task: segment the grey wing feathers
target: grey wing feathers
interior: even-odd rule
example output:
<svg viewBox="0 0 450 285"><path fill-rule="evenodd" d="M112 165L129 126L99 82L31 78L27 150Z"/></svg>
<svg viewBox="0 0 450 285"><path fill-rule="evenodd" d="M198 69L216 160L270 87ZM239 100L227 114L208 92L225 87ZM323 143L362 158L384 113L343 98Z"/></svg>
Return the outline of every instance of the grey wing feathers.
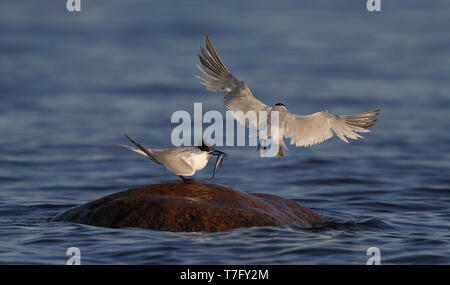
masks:
<svg viewBox="0 0 450 285"><path fill-rule="evenodd" d="M152 149L147 149L131 138L129 136L125 135L136 147L126 146L128 145L122 145L122 146L147 157L156 163L164 166L170 171L175 174L185 176L189 176L194 175L195 171L192 167L183 157L182 153L188 153L192 149L188 147L181 148L163 149L159 149L150 150Z"/></svg>
<svg viewBox="0 0 450 285"><path fill-rule="evenodd" d="M161 164L151 151L145 148L133 139L126 135L125 135L131 142L137 146L137 148L132 147L125 145L121 145L131 150L141 154L147 157L156 163Z"/></svg>
<svg viewBox="0 0 450 285"><path fill-rule="evenodd" d="M196 172L192 168L183 158L177 157L177 153L175 152L170 155L164 155L164 153L160 153L148 154L150 150L146 149L147 153L138 148L125 145L120 145L127 148L132 151L136 152L147 157L156 163L161 164L166 167L170 171L178 175L189 176L194 174ZM159 159L155 158L159 156Z"/></svg>
<svg viewBox="0 0 450 285"><path fill-rule="evenodd" d="M370 132L369 127L373 126L378 119L374 118L381 113L379 109L372 111L348 115L336 115L330 114L326 111L317 112L308 116L300 116L289 113L285 114L284 137L291 138L290 143L299 146L308 146L320 143L332 137L334 132L341 140L348 143L347 138L355 139L364 138L357 132Z"/></svg>
<svg viewBox="0 0 450 285"><path fill-rule="evenodd" d="M231 74L225 66L216 51L214 47L206 35L205 43L207 51L206 52L202 46L200 46L200 50L203 55L198 55L200 61L202 65L196 65L199 69L206 77L197 76L201 81L202 85L204 85L208 90L216 92L224 90L230 91L238 86L240 82L235 78Z"/></svg>
<svg viewBox="0 0 450 285"><path fill-rule="evenodd" d="M206 47L206 51L200 46L201 55L198 55L201 65L196 65L206 77L197 76L201 81L201 82L208 90L216 92L225 90L229 92L223 95L224 103L228 111L241 111L245 113L249 111L253 111L257 112L263 110L268 107L253 96L250 90L244 82L237 79L230 73L221 60L209 38L206 35L205 43Z"/></svg>
<svg viewBox="0 0 450 285"><path fill-rule="evenodd" d="M189 176L194 175L195 171L189 163L181 156L177 154L169 153L161 153L160 159L163 161L163 165L170 171L175 174L185 176Z"/></svg>

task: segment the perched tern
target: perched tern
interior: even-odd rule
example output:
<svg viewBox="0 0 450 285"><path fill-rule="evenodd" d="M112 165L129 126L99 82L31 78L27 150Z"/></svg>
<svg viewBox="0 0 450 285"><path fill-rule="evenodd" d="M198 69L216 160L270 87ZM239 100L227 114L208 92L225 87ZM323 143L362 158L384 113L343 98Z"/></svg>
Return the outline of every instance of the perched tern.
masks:
<svg viewBox="0 0 450 285"><path fill-rule="evenodd" d="M195 174L195 172L204 168L212 157L217 156L217 161L215 165L212 180L214 180L215 173L218 165L221 166L223 162L224 157L228 156L228 154L217 150L212 147L207 145L203 141L201 146L195 147L178 147L162 149L155 149L145 148L133 139L126 135L125 135L136 147L121 145L124 147L145 156L154 162L162 165L171 172L179 176L185 183L193 180L185 178L185 176L191 176Z"/></svg>
<svg viewBox="0 0 450 285"><path fill-rule="evenodd" d="M289 112L284 104L278 103L273 106L269 106L263 103L254 97L246 84L233 76L223 63L207 35L206 34L205 39L206 50L200 45L201 55L198 55L201 65L197 64L198 69L207 77L196 76L208 90L216 92L223 91L227 92L222 96L227 110L232 111L241 111L244 113L251 111L255 111L258 121L259 111L266 111L268 115L272 111L278 111L279 117L278 132L279 130L278 144L280 145L278 153L279 157L283 156L282 147L287 149L283 139L290 138L290 144L306 147L323 142L331 138L334 132L341 140L348 143L347 138L355 139L364 138L357 132L371 132L367 128L371 127L378 119L374 118L381 113L379 109L366 112L347 115L334 115L325 110L307 116L296 115ZM262 126L257 122L250 122L241 116L235 114L235 118L238 122L247 126L251 123L257 127ZM270 122L268 119L267 126L267 138L270 138Z"/></svg>

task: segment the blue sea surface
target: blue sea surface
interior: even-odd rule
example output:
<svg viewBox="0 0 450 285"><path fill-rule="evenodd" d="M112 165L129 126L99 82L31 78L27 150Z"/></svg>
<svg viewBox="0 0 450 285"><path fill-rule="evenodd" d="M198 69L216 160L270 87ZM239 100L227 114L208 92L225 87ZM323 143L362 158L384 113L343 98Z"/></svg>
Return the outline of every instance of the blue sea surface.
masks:
<svg viewBox="0 0 450 285"><path fill-rule="evenodd" d="M450 264L450 29L450 1L382 1L382 13L367 12L365 1L211 1L201 0L179 1L82 1L82 11L68 13L65 1L29 1L1 0L0 8L0 264L65 264L67 247L79 247L83 264L365 264L370 257L365 252L372 246L381 250L381 264ZM289 147L285 158L260 158L255 147L217 147L230 154L216 176L216 182L242 191L268 193L292 199L332 220L327 226L308 229L290 226L246 228L214 233L176 233L132 228L112 229L75 224L49 222L49 218L69 208L122 190L178 179L163 168L121 147L127 141L123 134L127 133L147 147L171 147L170 136L175 124L170 123L172 112L185 110L193 114L193 102L203 102L203 112L214 110L225 111L220 95L205 90L196 78L199 48L206 33L210 36L230 71L249 86L255 96L267 104L284 103L292 113L309 114L325 109L334 114L348 114L381 108L380 120L363 139L346 144L335 137L325 143L307 148ZM212 162L194 178L209 181L213 167Z"/></svg>

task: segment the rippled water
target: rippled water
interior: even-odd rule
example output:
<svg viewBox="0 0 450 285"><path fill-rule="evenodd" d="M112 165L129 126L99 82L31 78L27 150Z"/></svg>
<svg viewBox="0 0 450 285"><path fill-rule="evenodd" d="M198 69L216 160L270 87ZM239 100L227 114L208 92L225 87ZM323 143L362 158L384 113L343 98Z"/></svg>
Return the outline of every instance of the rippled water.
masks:
<svg viewBox="0 0 450 285"><path fill-rule="evenodd" d="M65 264L67 247L80 247L84 264L365 264L367 247L380 247L382 264L448 264L450 260L449 234L450 154L450 52L448 1L383 1L383 13L368 14L364 1L346 1L342 4L325 1L295 1L264 3L257 1L126 1L83 1L82 13L66 13L64 0L42 2L3 0L0 8L0 264ZM270 193L293 199L329 218L331 223L319 228L269 227L240 229L217 233L176 233L137 229L107 229L67 223L50 223L47 219L68 208L121 190L174 179L162 168L118 146L126 141L122 134L128 133L147 146L170 147L170 115L177 110L193 111L193 102L203 102L203 110L225 110L220 97L205 90L195 77L198 48L206 32L210 35L230 70L249 85L255 95L268 104L283 102L293 113L306 114L326 109L333 113L350 113L382 108L381 119L364 140L346 144L335 138L323 144L308 148L290 148L285 159L261 159L254 149L221 147L231 155L216 176L218 182L244 191ZM210 179L212 164L196 176L201 180Z"/></svg>

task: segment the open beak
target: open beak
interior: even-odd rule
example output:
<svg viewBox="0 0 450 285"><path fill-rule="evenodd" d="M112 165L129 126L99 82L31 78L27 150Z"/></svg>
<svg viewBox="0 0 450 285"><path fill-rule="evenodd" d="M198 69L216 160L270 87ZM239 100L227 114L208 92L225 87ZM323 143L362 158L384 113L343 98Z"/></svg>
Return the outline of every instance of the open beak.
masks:
<svg viewBox="0 0 450 285"><path fill-rule="evenodd" d="M222 155L226 157L228 156L228 154L221 151L215 150L211 152L211 154L219 156Z"/></svg>

